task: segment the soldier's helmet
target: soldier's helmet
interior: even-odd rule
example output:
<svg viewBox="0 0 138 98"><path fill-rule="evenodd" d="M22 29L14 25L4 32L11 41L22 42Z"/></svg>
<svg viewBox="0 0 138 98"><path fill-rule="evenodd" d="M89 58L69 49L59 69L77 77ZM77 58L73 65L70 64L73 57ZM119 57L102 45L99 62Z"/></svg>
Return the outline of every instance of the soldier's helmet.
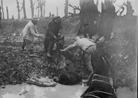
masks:
<svg viewBox="0 0 138 98"><path fill-rule="evenodd" d="M36 16L33 16L32 20L35 21L37 21L37 23L40 19Z"/></svg>
<svg viewBox="0 0 138 98"><path fill-rule="evenodd" d="M57 16L53 18L54 21L58 23L62 22L61 21L61 20L60 16Z"/></svg>

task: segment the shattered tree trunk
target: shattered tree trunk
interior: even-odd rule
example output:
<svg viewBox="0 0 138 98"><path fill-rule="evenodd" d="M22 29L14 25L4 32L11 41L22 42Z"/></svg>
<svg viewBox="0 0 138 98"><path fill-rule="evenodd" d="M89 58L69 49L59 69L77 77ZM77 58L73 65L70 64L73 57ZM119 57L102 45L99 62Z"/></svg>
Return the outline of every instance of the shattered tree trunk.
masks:
<svg viewBox="0 0 138 98"><path fill-rule="evenodd" d="M69 4L68 0L66 0L65 4L64 13L66 19L68 16L68 6Z"/></svg>
<svg viewBox="0 0 138 98"><path fill-rule="evenodd" d="M70 4L67 6L71 6L69 7L73 8L73 13L71 12L69 12L69 15L74 16L78 15L76 12L76 10L79 10L80 12L80 8L72 5Z"/></svg>
<svg viewBox="0 0 138 98"><path fill-rule="evenodd" d="M31 13L32 17L34 16L34 7L33 0L30 0Z"/></svg>
<svg viewBox="0 0 138 98"><path fill-rule="evenodd" d="M41 1L37 0L38 4L38 8L37 6L38 12L38 17L40 17L40 10L39 5L40 7L40 2Z"/></svg>
<svg viewBox="0 0 138 98"><path fill-rule="evenodd" d="M12 15L12 19L14 19L14 15Z"/></svg>
<svg viewBox="0 0 138 98"><path fill-rule="evenodd" d="M81 23L81 27L83 24L88 24L88 32L90 39L94 34L95 36L95 34L97 31L97 27L95 23L95 21L99 20L98 19L99 14L98 16L99 13L98 12L97 6L95 5L93 0L80 0L80 10L81 8L79 15Z"/></svg>
<svg viewBox="0 0 138 98"><path fill-rule="evenodd" d="M4 9L3 4L3 0L1 0L1 6L2 14L2 18L5 19L4 14Z"/></svg>
<svg viewBox="0 0 138 98"><path fill-rule="evenodd" d="M27 18L26 13L25 4L25 0L23 0L22 7L23 5L23 11L24 19L26 19Z"/></svg>
<svg viewBox="0 0 138 98"><path fill-rule="evenodd" d="M40 16L42 19L43 15L43 5L42 2L43 4L42 0L40 0Z"/></svg>
<svg viewBox="0 0 138 98"><path fill-rule="evenodd" d="M58 15L58 7L56 8L57 12L57 17Z"/></svg>
<svg viewBox="0 0 138 98"><path fill-rule="evenodd" d="M52 16L50 11L49 13L49 17L51 17Z"/></svg>
<svg viewBox="0 0 138 98"><path fill-rule="evenodd" d="M46 1L44 1L43 12L43 17L45 17L45 5Z"/></svg>
<svg viewBox="0 0 138 98"><path fill-rule="evenodd" d="M1 25L2 16L1 9L1 5L0 7L0 29L2 29L2 23Z"/></svg>
<svg viewBox="0 0 138 98"><path fill-rule="evenodd" d="M43 16L44 18L45 16L45 7L46 1L44 0L42 2L43 6L42 4Z"/></svg>
<svg viewBox="0 0 138 98"><path fill-rule="evenodd" d="M134 10L133 9L130 1L127 1L126 8L127 8L127 12L126 15L130 17L133 16Z"/></svg>
<svg viewBox="0 0 138 98"><path fill-rule="evenodd" d="M42 17L40 18L45 17L45 5L46 1L44 0L37 0L38 6L35 8L38 9L38 18L39 16ZM41 15L39 15L39 14L40 14Z"/></svg>
<svg viewBox="0 0 138 98"><path fill-rule="evenodd" d="M7 17L8 20L9 18L9 14L8 7L6 7Z"/></svg>
<svg viewBox="0 0 138 98"><path fill-rule="evenodd" d="M108 0L105 0L104 4L103 2L102 5L102 10L100 19L98 28L98 32L100 36L104 36L105 38L105 40L109 40L111 36L111 34L113 31L114 22L116 15L115 8L112 1Z"/></svg>
<svg viewBox="0 0 138 98"><path fill-rule="evenodd" d="M20 12L22 8L20 10L19 2L20 1L16 0L17 4L17 8L18 14L18 19L20 19Z"/></svg>

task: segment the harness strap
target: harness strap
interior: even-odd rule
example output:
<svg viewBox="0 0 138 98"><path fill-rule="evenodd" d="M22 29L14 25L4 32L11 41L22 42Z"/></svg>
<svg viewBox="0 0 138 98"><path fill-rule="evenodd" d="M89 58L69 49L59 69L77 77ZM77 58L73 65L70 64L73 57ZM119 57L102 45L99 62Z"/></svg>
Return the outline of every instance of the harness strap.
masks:
<svg viewBox="0 0 138 98"><path fill-rule="evenodd" d="M110 79L107 77L102 75L96 74L94 74L93 77L95 76L107 79Z"/></svg>
<svg viewBox="0 0 138 98"><path fill-rule="evenodd" d="M107 82L102 80L93 79L92 82L102 82L110 85L111 84Z"/></svg>
<svg viewBox="0 0 138 98"><path fill-rule="evenodd" d="M114 94L103 91L92 91L90 92L89 93L89 94L100 93L107 94L108 95L112 95L110 96L114 95Z"/></svg>
<svg viewBox="0 0 138 98"><path fill-rule="evenodd" d="M93 95L89 93L87 94L86 94L82 97L88 97L86 96L90 97L95 98L101 98L95 95Z"/></svg>

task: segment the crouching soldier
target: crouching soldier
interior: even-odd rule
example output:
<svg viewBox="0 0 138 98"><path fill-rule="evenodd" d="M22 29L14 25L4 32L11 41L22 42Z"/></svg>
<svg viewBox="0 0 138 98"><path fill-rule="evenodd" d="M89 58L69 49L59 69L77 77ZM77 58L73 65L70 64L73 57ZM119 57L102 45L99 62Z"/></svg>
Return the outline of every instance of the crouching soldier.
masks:
<svg viewBox="0 0 138 98"><path fill-rule="evenodd" d="M24 28L21 34L23 37L22 51L23 50L25 49L25 46L27 50L32 50L33 46L33 44L35 37L39 38L37 37L44 37L42 35L38 33L36 24L37 24L39 20L37 19L39 18L35 18L35 17L31 19Z"/></svg>
<svg viewBox="0 0 138 98"><path fill-rule="evenodd" d="M53 49L54 43L55 45L55 40L59 37L61 37L62 40L64 40L64 36L63 38L62 33L63 28L61 24L61 18L57 16L58 17L53 18L52 20L48 25L48 29L45 37L44 46L45 51L48 57L51 57L51 53Z"/></svg>
<svg viewBox="0 0 138 98"><path fill-rule="evenodd" d="M92 73L93 72L93 68L91 62L91 56L96 49L96 44L89 39L84 37L83 33L82 35L81 33L77 38L76 36L76 41L74 42L75 43L60 51L65 51L69 50L69 49L77 46L77 47L81 48L84 52L84 61L88 70L88 74Z"/></svg>

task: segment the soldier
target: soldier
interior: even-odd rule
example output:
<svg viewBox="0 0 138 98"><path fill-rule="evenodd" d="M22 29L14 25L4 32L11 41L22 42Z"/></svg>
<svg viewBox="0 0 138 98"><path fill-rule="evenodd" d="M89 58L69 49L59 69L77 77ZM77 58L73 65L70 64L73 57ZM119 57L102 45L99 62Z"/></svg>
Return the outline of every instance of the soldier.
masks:
<svg viewBox="0 0 138 98"><path fill-rule="evenodd" d="M29 50L32 50L33 44L35 37L39 38L37 37L44 37L42 35L38 33L36 25L38 22L39 21L38 18L35 17L31 19L24 28L21 34L23 36L23 40L22 49L23 51L25 47Z"/></svg>
<svg viewBox="0 0 138 98"><path fill-rule="evenodd" d="M55 40L59 37L61 37L62 40L64 40L64 36L63 38L62 33L63 28L61 22L61 18L57 16L58 17L53 18L52 20L48 25L48 29L45 37L44 46L45 52L46 52L48 57L51 57L51 52L55 43Z"/></svg>
<svg viewBox="0 0 138 98"><path fill-rule="evenodd" d="M82 49L84 52L84 60L88 70L88 74L93 73L93 68L91 62L91 56L94 52L96 49L96 44L93 42L91 42L93 41L87 38L85 38L83 34L80 34L77 38L76 36L76 40L73 44L62 50L60 51L66 51L74 47L78 47Z"/></svg>

